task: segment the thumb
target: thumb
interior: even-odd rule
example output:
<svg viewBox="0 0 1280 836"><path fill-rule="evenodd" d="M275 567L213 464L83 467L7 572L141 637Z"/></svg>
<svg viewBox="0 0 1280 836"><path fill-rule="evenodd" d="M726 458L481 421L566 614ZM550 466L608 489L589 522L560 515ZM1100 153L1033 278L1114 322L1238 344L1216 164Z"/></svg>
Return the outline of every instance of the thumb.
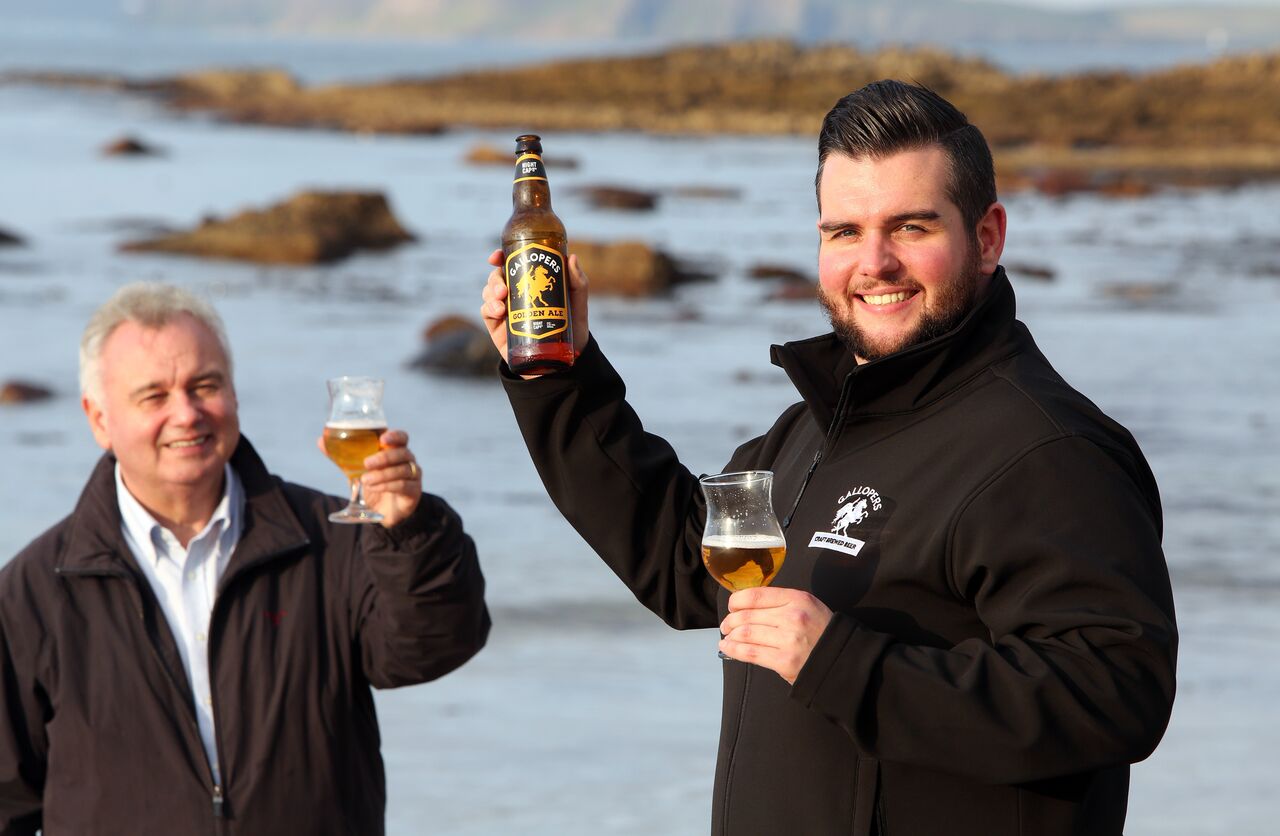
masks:
<svg viewBox="0 0 1280 836"><path fill-rule="evenodd" d="M588 277L582 269L577 255L572 253L569 257L569 298L571 311L573 338L575 355L580 354L586 347L589 335L588 302Z"/></svg>

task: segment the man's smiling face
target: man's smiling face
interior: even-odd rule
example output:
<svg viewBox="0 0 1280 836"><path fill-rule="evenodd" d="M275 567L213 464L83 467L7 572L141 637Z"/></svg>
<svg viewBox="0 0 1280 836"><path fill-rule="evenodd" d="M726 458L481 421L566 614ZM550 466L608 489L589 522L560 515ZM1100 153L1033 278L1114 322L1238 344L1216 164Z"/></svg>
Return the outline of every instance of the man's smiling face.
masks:
<svg viewBox="0 0 1280 836"><path fill-rule="evenodd" d="M147 507L171 493L220 491L224 467L239 441L237 405L227 360L214 333L194 316L185 313L156 329L127 320L111 332L103 344L98 365L100 381L92 395L86 394L84 407L97 442L116 454L126 486Z"/></svg>
<svg viewBox="0 0 1280 836"><path fill-rule="evenodd" d="M966 225L960 211L948 195L950 168L945 150L932 146L873 158L831 154L824 162L820 185L819 295L835 330L861 363L875 360L944 334L961 321L985 290L998 263L1004 237L1004 210L994 203L974 230Z"/></svg>

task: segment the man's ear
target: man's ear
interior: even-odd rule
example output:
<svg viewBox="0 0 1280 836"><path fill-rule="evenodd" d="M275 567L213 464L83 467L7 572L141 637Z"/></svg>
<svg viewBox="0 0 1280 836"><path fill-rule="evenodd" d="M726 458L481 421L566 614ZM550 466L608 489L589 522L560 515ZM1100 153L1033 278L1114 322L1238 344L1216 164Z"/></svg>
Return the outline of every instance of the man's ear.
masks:
<svg viewBox="0 0 1280 836"><path fill-rule="evenodd" d="M985 275L991 275L999 264L1006 238L1007 212L1001 203L994 202L977 224L976 233L979 249L981 271Z"/></svg>
<svg viewBox="0 0 1280 836"><path fill-rule="evenodd" d="M111 445L106 425L106 418L105 411L93 400L87 394L82 396L82 408L85 413L91 430L97 443L105 450L111 450Z"/></svg>

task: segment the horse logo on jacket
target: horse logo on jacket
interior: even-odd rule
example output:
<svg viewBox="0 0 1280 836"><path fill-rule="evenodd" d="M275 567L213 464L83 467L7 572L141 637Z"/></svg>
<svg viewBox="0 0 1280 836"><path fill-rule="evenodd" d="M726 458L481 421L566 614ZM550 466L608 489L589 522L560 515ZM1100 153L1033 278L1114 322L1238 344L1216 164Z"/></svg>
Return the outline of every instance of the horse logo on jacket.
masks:
<svg viewBox="0 0 1280 836"><path fill-rule="evenodd" d="M868 517L868 500L863 496L842 505L838 510L831 525L832 532L847 537L847 530L852 525L858 525Z"/></svg>

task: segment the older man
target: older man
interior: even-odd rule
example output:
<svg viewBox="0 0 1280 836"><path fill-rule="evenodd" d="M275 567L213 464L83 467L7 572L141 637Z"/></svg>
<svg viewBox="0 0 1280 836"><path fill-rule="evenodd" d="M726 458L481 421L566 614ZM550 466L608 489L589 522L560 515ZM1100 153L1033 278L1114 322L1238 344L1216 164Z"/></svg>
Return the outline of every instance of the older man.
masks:
<svg viewBox="0 0 1280 836"><path fill-rule="evenodd" d="M1161 510L1154 479L1134 439L1055 373L1015 314L1014 291L999 264L1006 233L1006 209L997 201L991 154L983 137L950 103L922 87L883 80L844 97L826 116L818 144L819 280L834 332L772 349L802 398L768 432L737 449L725 470L774 470L774 498L788 546L774 586L725 593L703 567L699 548L707 512L697 482L663 440L646 433L626 401L624 384L587 332L585 277L570 258L578 360L570 371L527 381L505 375L508 396L542 479L562 512L643 603L678 628L720 628L726 693L711 823L715 834L947 834L951 836L1119 836L1125 819L1129 764L1148 756L1164 732L1173 700L1176 638L1172 598L1160 542ZM498 271L490 273L482 308L496 346L505 348L505 287Z"/></svg>
<svg viewBox="0 0 1280 836"><path fill-rule="evenodd" d="M338 526L326 521L340 501L272 476L240 431L230 355L218 316L206 303L177 288L139 283L122 289L91 318L81 345L82 405L103 455L72 514L27 546L0 574L0 834L227 833L375 834L383 831L385 788L372 690L428 681L456 669L483 646L490 626L475 549L456 514L442 500L421 491L420 472L403 432L387 431L363 478L369 503L384 516L380 525Z"/></svg>

